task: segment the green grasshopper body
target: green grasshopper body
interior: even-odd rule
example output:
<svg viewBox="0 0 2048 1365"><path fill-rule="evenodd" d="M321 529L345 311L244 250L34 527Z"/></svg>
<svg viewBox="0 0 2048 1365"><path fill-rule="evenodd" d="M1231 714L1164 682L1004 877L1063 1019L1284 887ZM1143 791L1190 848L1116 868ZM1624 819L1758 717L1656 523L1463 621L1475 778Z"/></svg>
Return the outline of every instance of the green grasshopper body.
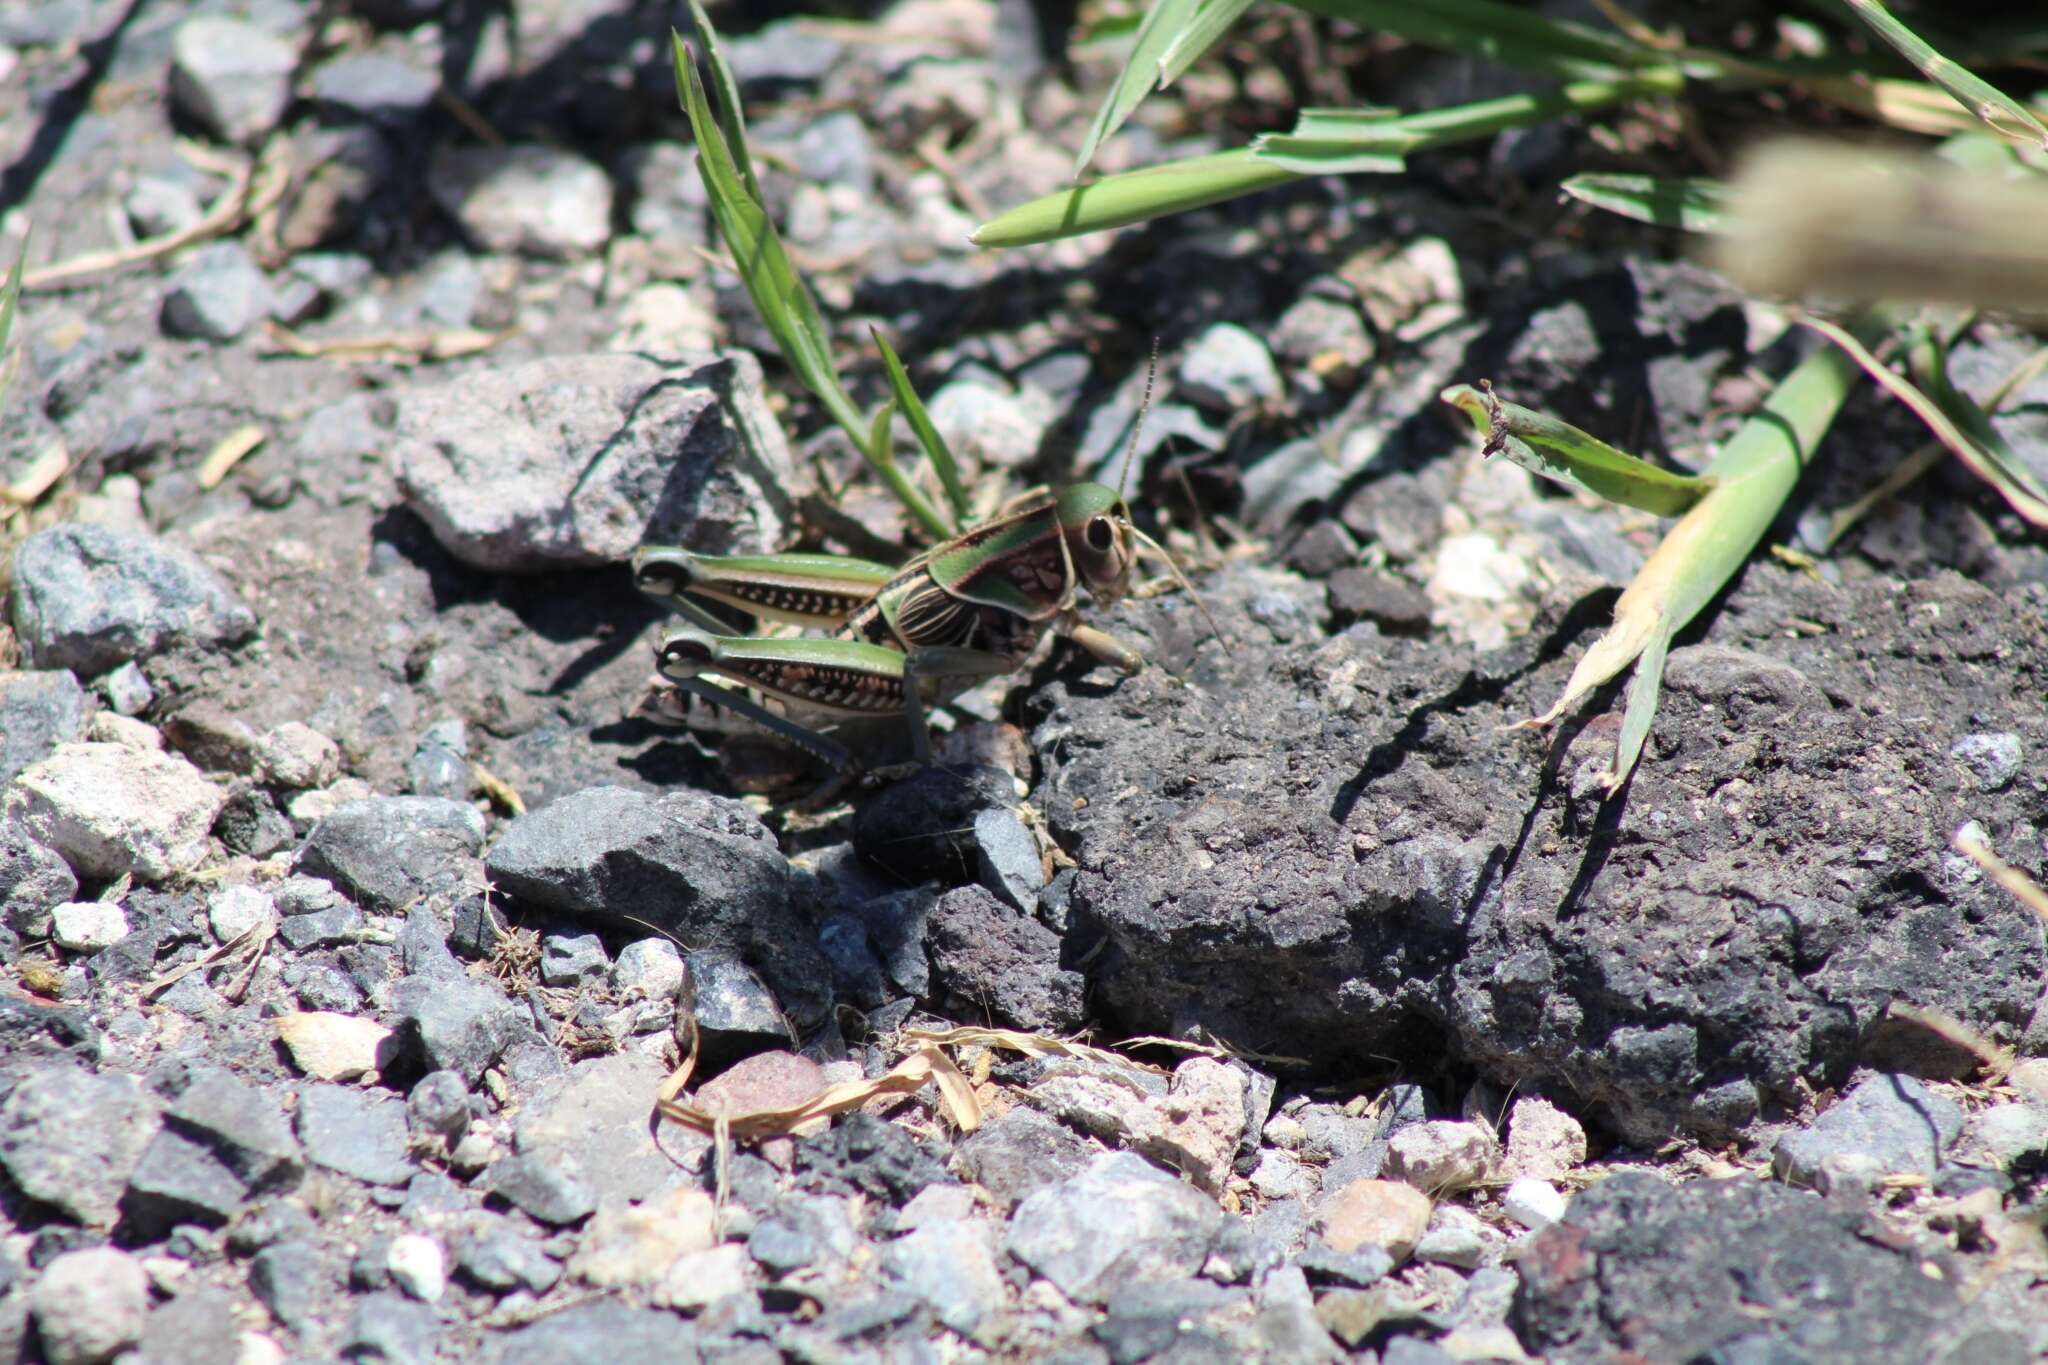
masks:
<svg viewBox="0 0 2048 1365"><path fill-rule="evenodd" d="M867 561L812 555L719 558L668 547L644 547L633 560L636 583L695 622L665 631L656 648L658 670L677 686L768 725L847 773L853 767L846 749L811 729L704 679L713 674L798 709L833 719L904 713L920 762L931 753L923 711L982 679L1012 671L1023 663L1048 629L1072 638L1102 659L1134 673L1144 665L1138 653L1077 619L1080 592L1106 604L1127 596L1142 534L1135 530L1118 491L1088 482L1060 491L1026 493L986 522L929 550L899 570ZM724 603L772 620L832 631L825 639L734 637L690 599Z"/></svg>

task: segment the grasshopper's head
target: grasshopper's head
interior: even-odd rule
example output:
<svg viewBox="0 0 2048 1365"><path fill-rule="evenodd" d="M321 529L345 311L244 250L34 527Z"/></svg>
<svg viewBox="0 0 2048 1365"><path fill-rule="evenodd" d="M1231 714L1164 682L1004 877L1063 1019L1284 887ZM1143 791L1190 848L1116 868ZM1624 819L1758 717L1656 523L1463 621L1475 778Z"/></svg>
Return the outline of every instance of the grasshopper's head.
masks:
<svg viewBox="0 0 2048 1365"><path fill-rule="evenodd" d="M666 601L678 598L693 580L688 568L691 558L689 552L667 546L643 546L634 553L631 564L635 585L650 596Z"/></svg>
<svg viewBox="0 0 2048 1365"><path fill-rule="evenodd" d="M1117 491L1099 483L1078 483L1060 492L1055 505L1060 528L1081 584L1098 600L1113 601L1126 595L1136 556L1135 534L1125 502Z"/></svg>
<svg viewBox="0 0 2048 1365"><path fill-rule="evenodd" d="M657 672L673 681L687 681L696 677L717 658L718 641L706 632L686 627L675 627L664 632L657 642L655 649Z"/></svg>

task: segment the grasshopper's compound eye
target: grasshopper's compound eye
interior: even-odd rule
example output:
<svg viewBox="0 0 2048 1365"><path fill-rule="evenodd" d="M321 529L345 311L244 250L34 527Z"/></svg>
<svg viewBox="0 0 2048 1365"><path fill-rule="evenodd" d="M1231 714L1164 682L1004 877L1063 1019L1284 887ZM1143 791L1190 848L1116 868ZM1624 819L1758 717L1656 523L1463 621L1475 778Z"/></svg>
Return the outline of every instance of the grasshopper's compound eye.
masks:
<svg viewBox="0 0 2048 1365"><path fill-rule="evenodd" d="M685 585L685 576L675 565L659 561L649 561L638 566L635 575L636 586L642 591L654 596L669 597L679 596Z"/></svg>
<svg viewBox="0 0 2048 1365"><path fill-rule="evenodd" d="M693 631L678 631L664 638L657 648L657 668L666 676L681 679L694 677L717 656L716 642L709 636Z"/></svg>
<svg viewBox="0 0 2048 1365"><path fill-rule="evenodd" d="M1116 539L1115 527L1109 517L1099 516L1090 520L1085 529L1084 535L1089 548L1099 554L1107 554L1115 547Z"/></svg>

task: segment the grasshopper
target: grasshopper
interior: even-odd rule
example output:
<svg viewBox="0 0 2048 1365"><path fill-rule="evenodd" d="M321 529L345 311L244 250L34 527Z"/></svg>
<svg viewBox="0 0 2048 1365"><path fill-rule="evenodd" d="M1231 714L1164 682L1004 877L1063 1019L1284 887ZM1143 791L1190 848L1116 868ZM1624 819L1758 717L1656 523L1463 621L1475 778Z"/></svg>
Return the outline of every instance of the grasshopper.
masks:
<svg viewBox="0 0 2048 1365"><path fill-rule="evenodd" d="M978 681L1018 669L1050 629L1130 674L1143 668L1142 654L1079 619L1079 594L1106 605L1127 596L1141 549L1163 560L1183 587L1186 581L1165 551L1133 525L1122 492L1099 483L1080 483L1058 491L1038 489L1014 499L987 521L919 555L899 570L870 561L819 555L713 557L674 547L643 547L633 559L636 584L693 621L665 631L656 646L657 671L680 688L758 721L816 754L844 777L856 769L844 745L705 678L713 674L803 711L839 718L905 715L917 761L929 762L931 750L925 711ZM735 607L773 621L832 631L824 638L755 638L729 635L692 597Z"/></svg>

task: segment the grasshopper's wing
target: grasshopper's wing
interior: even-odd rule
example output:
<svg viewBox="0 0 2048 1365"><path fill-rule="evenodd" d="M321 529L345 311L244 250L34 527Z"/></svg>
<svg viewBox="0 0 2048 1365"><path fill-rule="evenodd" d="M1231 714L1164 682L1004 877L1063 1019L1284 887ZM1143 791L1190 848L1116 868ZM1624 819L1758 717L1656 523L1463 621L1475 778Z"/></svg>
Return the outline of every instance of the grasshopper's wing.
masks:
<svg viewBox="0 0 2048 1365"><path fill-rule="evenodd" d="M633 564L635 580L642 590L675 606L682 594L723 603L766 619L821 629L838 627L866 605L898 574L894 568L871 561L817 554L791 554L767 556L707 556L675 547L647 546L635 553Z"/></svg>
<svg viewBox="0 0 2048 1365"><path fill-rule="evenodd" d="M1074 572L1054 504L1046 503L982 525L931 551L924 561L928 579L936 589L961 601L999 610L1033 622L1047 621L1073 602ZM912 604L906 604L900 615L916 615ZM927 609L937 611L940 605L933 601Z"/></svg>

